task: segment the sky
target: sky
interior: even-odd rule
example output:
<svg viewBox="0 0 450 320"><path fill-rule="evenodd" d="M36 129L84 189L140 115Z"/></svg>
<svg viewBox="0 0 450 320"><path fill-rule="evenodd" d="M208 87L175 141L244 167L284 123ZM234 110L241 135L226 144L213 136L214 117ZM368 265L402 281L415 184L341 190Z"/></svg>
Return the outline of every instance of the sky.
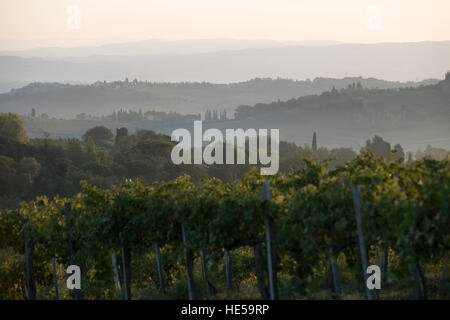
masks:
<svg viewBox="0 0 450 320"><path fill-rule="evenodd" d="M160 39L168 40L189 39L231 38L242 39L264 39L282 41L325 40L360 43L433 41L450 40L450 0L0 0L0 50L20 50L38 47L68 47L102 45L100 44Z"/></svg>

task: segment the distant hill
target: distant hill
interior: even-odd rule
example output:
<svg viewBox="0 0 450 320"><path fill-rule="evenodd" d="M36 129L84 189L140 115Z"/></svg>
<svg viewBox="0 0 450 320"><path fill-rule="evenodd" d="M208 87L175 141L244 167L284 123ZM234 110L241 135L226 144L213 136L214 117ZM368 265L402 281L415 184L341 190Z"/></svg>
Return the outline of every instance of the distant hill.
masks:
<svg viewBox="0 0 450 320"><path fill-rule="evenodd" d="M366 89L361 86L351 86L346 89L325 92L320 95L306 96L295 99L251 106L238 106L236 113L236 122L245 123L246 128L256 124L260 127L280 128L280 134L284 140L293 141L299 144L306 142L310 139L311 132L318 131L323 144L329 146L350 146L356 149L364 145L365 140L374 135L379 135L386 138L393 143L398 143L410 150L416 150L424 147L428 144L450 149L450 71L445 80L437 84L412 88L388 89Z"/></svg>
<svg viewBox="0 0 450 320"><path fill-rule="evenodd" d="M450 150L450 72L447 79L436 84L413 88L391 89L367 89L356 84L345 89L328 91L318 95L305 96L290 100L258 104L250 106L241 106L237 108L237 116L234 120L224 121L211 121L203 124L203 129L214 128L224 130L228 128L275 128L280 130L280 138L285 141L294 142L298 145L311 144L313 132L317 133L318 145L330 148L341 147L349 147L357 151L366 144L366 140L372 138L377 135L382 137L393 145L400 144L406 152L411 151L415 153L418 149L425 149L429 145ZM156 124L142 122L133 124L132 128L151 129L161 133L170 134L175 128L184 127L192 130L192 126L178 124L161 126Z"/></svg>
<svg viewBox="0 0 450 320"><path fill-rule="evenodd" d="M324 77L340 78L358 76L399 81L413 81L441 77L442 71L450 69L450 41L439 42L358 44L344 44L321 46L287 46L279 47L234 49L210 52L178 54L126 54L118 50L122 54L114 54L113 50L106 55L97 55L57 58L24 58L10 55L0 56L0 83L11 82L66 82L70 81L93 82L99 80L113 81L127 77L159 82L203 81L220 83L237 82L257 77L301 79Z"/></svg>
<svg viewBox="0 0 450 320"><path fill-rule="evenodd" d="M144 41L121 43L113 43L96 46L73 47L67 48L52 47L15 51L0 51L0 56L15 56L27 58L36 57L52 59L59 59L81 57L99 56L138 55L171 55L201 53L213 52L229 50L239 50L253 48L265 48L295 46L326 46L339 44L339 41L322 41L318 40L304 41L284 41L262 40L222 38L224 39L190 39L167 41L169 40L152 39Z"/></svg>
<svg viewBox="0 0 450 320"><path fill-rule="evenodd" d="M318 145L332 148L339 147L350 147L357 151L365 145L366 140L377 134L393 144L401 144L405 151L415 152L419 149L425 149L429 145L450 150L450 77L449 73L447 80L431 85L394 89L368 89L354 81L344 89L328 90L320 94L253 105L242 105L237 108L237 118L225 121L208 121L203 123L204 130L211 128L225 129L230 128L273 128L280 129L280 138L285 141L294 142L298 145L311 144L313 132L317 132ZM114 130L120 127L127 127L131 133L138 129L150 129L156 132L170 135L174 129L183 127L192 130L192 123L181 122L137 121L126 123L103 119L91 120L72 120L35 119L24 116L26 129L30 137L42 137L45 131L53 138L81 137L88 129L97 125L104 125ZM245 93L244 86L254 87L284 83L286 81L295 87L295 82L284 80L255 80L234 85ZM195 87L204 88L207 84L177 84L182 88ZM45 91L37 90L40 94L28 92L33 97L46 97ZM317 79L313 82L329 84L333 79ZM0 96L1 104L5 95ZM362 79L363 84L367 81Z"/></svg>
<svg viewBox="0 0 450 320"><path fill-rule="evenodd" d="M197 83L154 83L138 81L99 82L89 85L75 85L56 83L34 83L7 93L0 94L0 111L27 114L34 108L39 113L47 113L50 117L65 118L74 118L77 114L84 113L94 115L104 115L109 114L122 108L127 109L147 111L152 110L190 114L203 113L207 110L216 110L221 111L226 109L229 116L233 116L235 108L240 105L250 105L288 99L307 95L320 94L333 88L341 89L358 82L366 88L373 88L388 89L406 87L413 87L437 83L438 79L419 82L394 82L375 79L371 78L367 79L357 77L340 79L324 78L317 78L312 81L296 81L285 79L254 79L249 81L229 84Z"/></svg>

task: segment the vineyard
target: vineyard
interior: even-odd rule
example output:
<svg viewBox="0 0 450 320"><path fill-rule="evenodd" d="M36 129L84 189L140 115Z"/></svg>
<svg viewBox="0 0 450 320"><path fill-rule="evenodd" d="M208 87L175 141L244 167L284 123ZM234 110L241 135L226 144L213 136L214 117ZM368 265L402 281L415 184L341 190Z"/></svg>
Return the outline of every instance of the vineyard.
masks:
<svg viewBox="0 0 450 320"><path fill-rule="evenodd" d="M208 179L195 186L187 176L146 186L139 180L129 180L110 189L102 189L82 182L83 190L71 199L39 197L15 210L6 210L0 213L0 299L218 299L223 298L278 299L411 299L450 299L450 223L449 194L450 180L449 161L427 159L411 162L387 162L367 151L341 167L326 171L327 163L307 162L305 169L285 175L261 176L256 169L234 183L226 184L217 179ZM382 289L367 292L364 266L376 264L382 269ZM65 283L65 268L73 263L80 266L82 271L81 290L67 290Z"/></svg>

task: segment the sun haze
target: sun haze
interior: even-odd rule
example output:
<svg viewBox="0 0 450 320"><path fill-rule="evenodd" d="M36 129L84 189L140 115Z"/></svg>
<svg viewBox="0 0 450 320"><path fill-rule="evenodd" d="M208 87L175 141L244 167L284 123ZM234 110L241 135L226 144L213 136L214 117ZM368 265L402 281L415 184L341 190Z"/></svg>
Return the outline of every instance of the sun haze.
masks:
<svg viewBox="0 0 450 320"><path fill-rule="evenodd" d="M68 47L86 45L100 45L105 43L161 39L169 40L186 39L229 38L252 39L268 39L280 41L327 40L364 43L385 42L440 41L450 39L450 24L447 19L450 8L450 1L446 0L281 0L98 0L1 0L0 5L0 50L16 50L51 46Z"/></svg>

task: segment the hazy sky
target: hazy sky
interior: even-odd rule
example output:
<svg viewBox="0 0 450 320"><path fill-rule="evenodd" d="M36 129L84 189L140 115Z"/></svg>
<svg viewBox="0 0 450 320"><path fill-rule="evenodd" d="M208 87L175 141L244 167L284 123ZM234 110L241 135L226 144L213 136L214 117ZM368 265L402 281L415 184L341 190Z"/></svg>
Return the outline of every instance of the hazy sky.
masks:
<svg viewBox="0 0 450 320"><path fill-rule="evenodd" d="M0 0L0 50L12 50L36 47L58 46L67 47L85 45L96 45L113 42L137 41L155 38L171 40L191 38L218 38L269 39L282 41L321 40L331 40L366 43L381 42L433 41L450 40L450 0Z"/></svg>

